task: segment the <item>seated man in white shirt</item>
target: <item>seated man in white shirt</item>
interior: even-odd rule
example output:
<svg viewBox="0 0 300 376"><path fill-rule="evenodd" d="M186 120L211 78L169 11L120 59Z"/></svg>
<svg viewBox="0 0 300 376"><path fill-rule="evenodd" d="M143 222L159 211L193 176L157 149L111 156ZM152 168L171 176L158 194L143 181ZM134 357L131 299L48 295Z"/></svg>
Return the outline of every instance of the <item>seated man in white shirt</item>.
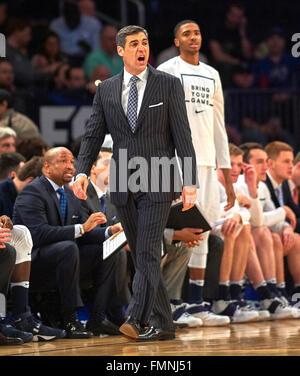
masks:
<svg viewBox="0 0 300 376"><path fill-rule="evenodd" d="M267 188L274 206L278 208L282 207L287 202L283 189L283 182L291 178L292 174L294 156L293 155L293 148L289 145L285 143L276 141L269 144L265 147L265 151L267 154L268 160L268 170L265 184ZM294 220L284 226L281 231L275 231L280 234L283 246L283 250L284 254L287 258L288 269L292 277L294 284L294 291L290 293L296 293L300 292L300 235L294 231L296 226L296 219L294 212Z"/></svg>
<svg viewBox="0 0 300 376"><path fill-rule="evenodd" d="M277 319L290 318L294 317L294 310L289 307L285 304L281 304L278 299L281 295L276 286L276 269L275 250L278 254L278 250L273 241L271 233L269 229L264 223L264 216L262 207L259 201L258 186L260 176L264 177L267 168L260 156L258 156L256 169L251 165L244 163L243 166L244 174L239 176L238 180L234 185L236 195L241 205L246 205L249 209L251 216L250 222L251 226L252 243L250 249L247 262L246 274L256 291L260 300L259 304L263 310L268 310L272 319ZM244 152L244 162L249 162L249 149L247 145L253 145L249 143L241 146L241 148ZM238 173L242 172L242 166L240 166ZM243 200L239 199L243 196Z"/></svg>
<svg viewBox="0 0 300 376"><path fill-rule="evenodd" d="M282 185L284 204L289 206L295 214L296 218L296 225L295 232L300 233L300 199L299 195L300 191L300 153L299 151L293 161L293 165L291 177L283 182Z"/></svg>
<svg viewBox="0 0 300 376"><path fill-rule="evenodd" d="M244 151L244 161L251 164L255 169L257 175L258 185L258 194L263 212L263 228L268 228L271 230L275 260L276 279L272 283L268 283L269 288L275 293L279 291L281 295L286 296L285 285L284 268L283 255L292 254L294 258L297 252L297 248L293 242L300 235L294 234L293 229L295 225L295 216L291 209L285 205L276 208L266 184L262 181L266 180L267 162L267 155L262 146L256 143L247 143L240 146ZM260 243L261 249L258 248L258 254L264 275L270 271L274 276L274 271L272 272L272 264L275 262L270 262L269 256L265 252L263 243L264 239L259 237L255 240ZM298 274L297 269L292 269L296 279ZM286 217L290 221L291 225L285 221Z"/></svg>
<svg viewBox="0 0 300 376"><path fill-rule="evenodd" d="M236 200L233 208L225 212L224 208L227 200L226 193L224 187L224 178L221 170L218 170L219 185L220 189L221 205L223 209L222 218L226 218L224 222L213 229L213 232L224 238L224 248L220 270L219 289L219 295L212 308L215 313L223 315L229 316L232 322L244 322L255 321L259 319L259 313L255 310L250 310L248 306L241 299L242 286L246 268L248 255L251 243L251 237L249 219L250 221L250 212L244 207L240 206ZM242 158L243 152L237 147L233 145L229 145L231 165L231 176L233 183L237 180L239 174L237 172L242 164Z"/></svg>

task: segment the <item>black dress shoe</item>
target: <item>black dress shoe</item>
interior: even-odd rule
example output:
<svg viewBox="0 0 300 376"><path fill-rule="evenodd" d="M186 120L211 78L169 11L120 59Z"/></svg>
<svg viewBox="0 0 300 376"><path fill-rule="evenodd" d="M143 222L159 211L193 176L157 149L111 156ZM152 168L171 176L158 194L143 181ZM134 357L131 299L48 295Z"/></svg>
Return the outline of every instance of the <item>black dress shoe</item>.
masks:
<svg viewBox="0 0 300 376"><path fill-rule="evenodd" d="M145 333L141 334L136 338L136 342L144 342L162 340L171 340L175 338L175 331L171 329L167 330L160 328L156 328L152 326Z"/></svg>
<svg viewBox="0 0 300 376"><path fill-rule="evenodd" d="M134 339L138 338L141 331L141 326L139 322L136 319L132 318L129 316L125 322L123 323L119 329L120 332L126 336Z"/></svg>
<svg viewBox="0 0 300 376"><path fill-rule="evenodd" d="M99 336L100 334L117 335L121 335L118 326L117 326L108 320L107 319L97 322L97 320L90 319L87 323L86 328L86 329L90 331L95 335L93 336Z"/></svg>
<svg viewBox="0 0 300 376"><path fill-rule="evenodd" d="M93 337L93 333L85 329L84 327L75 315L73 315L70 319L69 321L65 321L63 328L66 332L66 337L64 338L75 339L85 339Z"/></svg>
<svg viewBox="0 0 300 376"><path fill-rule="evenodd" d="M16 338L4 336L1 332L0 335L0 345L20 345L24 343L24 341L20 338Z"/></svg>

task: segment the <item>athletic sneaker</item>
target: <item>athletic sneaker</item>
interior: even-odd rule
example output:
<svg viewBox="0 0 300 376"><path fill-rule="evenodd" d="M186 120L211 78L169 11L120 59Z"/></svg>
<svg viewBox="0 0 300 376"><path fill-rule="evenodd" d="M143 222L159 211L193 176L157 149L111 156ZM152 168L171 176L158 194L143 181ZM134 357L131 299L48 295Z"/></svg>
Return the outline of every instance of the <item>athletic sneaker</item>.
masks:
<svg viewBox="0 0 300 376"><path fill-rule="evenodd" d="M193 316L189 314L186 310L186 303L182 303L178 305L175 305L171 303L171 307L173 320L174 325L179 328L190 327L198 327L203 325L203 323L201 319Z"/></svg>
<svg viewBox="0 0 300 376"><path fill-rule="evenodd" d="M297 304L297 301L294 300L290 298L286 295L286 296L283 295L279 297L279 299L285 307L286 306L287 306L293 309L294 318L300 318L300 309Z"/></svg>
<svg viewBox="0 0 300 376"><path fill-rule="evenodd" d="M230 301L218 300L213 302L212 311L219 315L224 315L229 317L232 323L237 323L257 321L259 318L258 312L250 309L247 304L245 305L238 301Z"/></svg>
<svg viewBox="0 0 300 376"><path fill-rule="evenodd" d="M187 305L186 309L189 314L193 316L202 320L203 324L203 326L220 326L227 325L230 323L230 319L228 316L215 314L211 310L211 304L208 302L203 302L200 304L191 304Z"/></svg>
<svg viewBox="0 0 300 376"><path fill-rule="evenodd" d="M63 338L67 335L66 334L65 330L53 328L46 326L41 322L34 317L30 311L29 311L17 317L14 317L13 324L17 329L28 332L33 334L33 342L45 341L49 341Z"/></svg>
<svg viewBox="0 0 300 376"><path fill-rule="evenodd" d="M249 309L250 310L257 311L259 316L258 320L256 321L265 321L270 320L271 316L269 311L265 309L263 309L258 301L248 300L244 303L246 303Z"/></svg>
<svg viewBox="0 0 300 376"><path fill-rule="evenodd" d="M22 340L22 344L23 343L31 342L33 339L33 334L29 332L23 331L16 328L10 323L5 320L1 320L0 325L0 332L6 337L14 338L16 339L18 338Z"/></svg>
<svg viewBox="0 0 300 376"><path fill-rule="evenodd" d="M295 308L294 308L290 306L286 302L281 299L284 297L274 297L276 298L269 299L265 299L260 302L261 306L263 309L267 309L270 313L270 315L272 320L281 319L288 319L295 318L296 312Z"/></svg>

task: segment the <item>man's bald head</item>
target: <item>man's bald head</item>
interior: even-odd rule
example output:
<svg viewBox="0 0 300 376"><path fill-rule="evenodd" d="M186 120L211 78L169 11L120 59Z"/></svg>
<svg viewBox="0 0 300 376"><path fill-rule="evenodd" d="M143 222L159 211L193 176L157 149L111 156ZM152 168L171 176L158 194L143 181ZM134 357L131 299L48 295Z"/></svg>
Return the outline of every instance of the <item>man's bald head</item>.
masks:
<svg viewBox="0 0 300 376"><path fill-rule="evenodd" d="M72 152L68 149L64 147L57 147L49 149L45 154L44 157L44 164L43 171L44 175L54 182L60 186L70 183L73 177L75 172L74 163L74 158Z"/></svg>
<svg viewBox="0 0 300 376"><path fill-rule="evenodd" d="M55 148L51 148L45 153L44 157L44 161L50 163L61 153L65 152L66 153L70 153L72 154L70 150L64 147L53 147Z"/></svg>

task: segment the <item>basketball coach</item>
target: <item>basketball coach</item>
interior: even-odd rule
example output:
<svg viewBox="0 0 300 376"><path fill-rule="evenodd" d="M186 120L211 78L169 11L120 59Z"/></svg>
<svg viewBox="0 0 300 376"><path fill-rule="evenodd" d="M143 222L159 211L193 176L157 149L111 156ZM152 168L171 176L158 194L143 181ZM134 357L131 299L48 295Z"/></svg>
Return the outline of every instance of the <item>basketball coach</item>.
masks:
<svg viewBox="0 0 300 376"><path fill-rule="evenodd" d="M92 114L86 126L78 158L77 176L73 187L75 195L81 199L86 199L87 177L101 147L106 133L110 133L113 140L113 154L110 177L111 202L115 205L129 244L135 268L135 273L132 286L133 294L126 313L127 319L120 328L121 333L139 342L172 339L175 335L169 301L160 270L161 254L161 243L172 200L182 195L183 210L188 210L193 206L196 199L196 160L187 116L183 89L179 79L159 71L148 65L149 51L148 31L138 26L129 25L121 29L116 36L118 54L124 59L124 70L118 75L104 81L98 85L93 104ZM179 159L182 163L183 184L176 190L175 171L178 167L176 163L172 164L174 172L169 174L167 188L162 184L166 182L166 170L152 162L159 160L175 160L175 148ZM132 182L137 173L138 161L146 174L141 176L139 190ZM124 175L126 179L126 187L124 187ZM157 166L149 170L147 167Z"/></svg>

